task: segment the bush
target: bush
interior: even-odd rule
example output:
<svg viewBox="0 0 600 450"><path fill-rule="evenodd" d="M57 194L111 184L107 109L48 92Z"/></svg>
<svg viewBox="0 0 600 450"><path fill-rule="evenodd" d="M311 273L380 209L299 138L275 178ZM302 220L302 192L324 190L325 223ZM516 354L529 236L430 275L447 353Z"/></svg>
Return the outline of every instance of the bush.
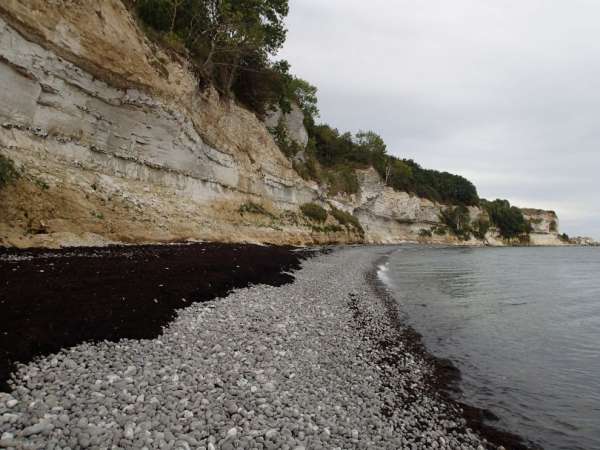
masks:
<svg viewBox="0 0 600 450"><path fill-rule="evenodd" d="M489 221L484 219L480 217L479 219L472 228L473 235L478 239L482 240L485 239L485 236L489 229L490 225Z"/></svg>
<svg viewBox="0 0 600 450"><path fill-rule="evenodd" d="M432 229L433 233L434 233L439 236L443 236L447 234L447 228L443 226L437 226Z"/></svg>
<svg viewBox="0 0 600 450"><path fill-rule="evenodd" d="M238 210L240 214L248 213L255 214L263 215L271 217L274 216L269 212L261 205L258 204L251 201L248 201L240 206Z"/></svg>
<svg viewBox="0 0 600 450"><path fill-rule="evenodd" d="M552 232L557 232L558 230L558 226L556 221L554 220L553 219L549 225L549 231Z"/></svg>
<svg viewBox="0 0 600 450"><path fill-rule="evenodd" d="M310 172L306 164L295 160L292 163L293 168L299 176L303 179L307 181L308 181L314 178L312 177Z"/></svg>
<svg viewBox="0 0 600 450"><path fill-rule="evenodd" d="M300 145L296 142L289 138L288 133L286 126L284 122L284 118L285 117L281 116L276 127L270 128L268 129L281 151L289 158L293 158L301 149Z"/></svg>
<svg viewBox="0 0 600 450"><path fill-rule="evenodd" d="M432 231L427 229L420 229L419 233L419 237L424 238L428 238L432 237Z"/></svg>
<svg viewBox="0 0 600 450"><path fill-rule="evenodd" d="M350 166L344 166L343 167L335 169L326 170L323 177L329 185L329 194L334 195L341 193L354 194L359 192L360 187L356 173Z"/></svg>
<svg viewBox="0 0 600 450"><path fill-rule="evenodd" d="M342 227L338 225L333 224L331 225L325 225L323 228L323 232L328 233L334 233L343 231L343 229Z"/></svg>
<svg viewBox="0 0 600 450"><path fill-rule="evenodd" d="M320 206L314 203L306 203L302 205L301 204L300 208L303 214L310 219L321 223L326 221L328 214L326 210Z"/></svg>
<svg viewBox="0 0 600 450"><path fill-rule="evenodd" d="M12 160L0 154L0 189L10 183L14 181L19 177L19 173L15 167Z"/></svg>
<svg viewBox="0 0 600 450"><path fill-rule="evenodd" d="M168 0L139 0L137 4L137 12L142 21L157 31L162 31L166 32L170 30L172 11L172 7Z"/></svg>
<svg viewBox="0 0 600 450"><path fill-rule="evenodd" d="M351 226L356 230L362 235L365 233L359 221L355 216L351 214L331 206L331 215L337 220L339 224L347 227Z"/></svg>
<svg viewBox="0 0 600 450"><path fill-rule="evenodd" d="M465 240L469 239L471 231L469 210L463 206L458 206L454 208L450 207L442 210L440 214L440 219L451 233L460 239Z"/></svg>
<svg viewBox="0 0 600 450"><path fill-rule="evenodd" d="M519 208L510 205L509 201L498 199L492 202L483 201L482 205L488 213L491 223L498 227L501 237L508 239L529 234L532 229L531 225L525 218L522 212Z"/></svg>

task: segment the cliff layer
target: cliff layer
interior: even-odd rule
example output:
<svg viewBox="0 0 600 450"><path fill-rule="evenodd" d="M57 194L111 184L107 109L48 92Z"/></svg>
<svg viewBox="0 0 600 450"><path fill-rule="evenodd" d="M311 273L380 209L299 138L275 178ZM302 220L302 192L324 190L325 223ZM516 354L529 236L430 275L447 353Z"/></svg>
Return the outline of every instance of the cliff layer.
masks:
<svg viewBox="0 0 600 450"><path fill-rule="evenodd" d="M20 179L0 190L0 244L18 246L86 245L113 242L155 242L181 240L210 240L302 244L344 242L396 242L422 240L443 243L460 243L450 234L428 236L423 232L440 224L441 205L385 186L374 169L359 172L360 188L359 194L329 197L326 189L297 175L288 159L280 150L265 125L254 114L231 101L221 100L212 88L202 90L185 60L164 50L147 39L121 1L9 0L0 3L0 154L14 161L21 174ZM341 225L330 215L325 223L315 223L299 211L299 205L313 201L329 209L331 205L357 216L365 232ZM271 127L283 121L298 144L306 145L307 136L296 106L289 115L272 114L266 122ZM558 220L543 213L530 213L541 221L535 224L534 243L557 244ZM472 221L482 214L476 207L470 210ZM490 242L501 244L491 233Z"/></svg>

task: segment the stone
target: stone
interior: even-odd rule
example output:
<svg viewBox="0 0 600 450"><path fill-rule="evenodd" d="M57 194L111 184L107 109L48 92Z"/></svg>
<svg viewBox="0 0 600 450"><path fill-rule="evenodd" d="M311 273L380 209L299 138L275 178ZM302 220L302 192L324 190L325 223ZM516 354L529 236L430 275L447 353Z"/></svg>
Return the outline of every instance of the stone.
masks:
<svg viewBox="0 0 600 450"><path fill-rule="evenodd" d="M32 425L22 430L21 434L25 437L45 432L50 431L54 428L53 424L46 420L41 420L36 424Z"/></svg>
<svg viewBox="0 0 600 450"><path fill-rule="evenodd" d="M229 429L226 435L226 439L235 439L237 436L238 432L237 428L234 427Z"/></svg>
<svg viewBox="0 0 600 450"><path fill-rule="evenodd" d="M278 430L274 429L270 429L265 433L265 437L268 439L273 440L277 437L279 433Z"/></svg>

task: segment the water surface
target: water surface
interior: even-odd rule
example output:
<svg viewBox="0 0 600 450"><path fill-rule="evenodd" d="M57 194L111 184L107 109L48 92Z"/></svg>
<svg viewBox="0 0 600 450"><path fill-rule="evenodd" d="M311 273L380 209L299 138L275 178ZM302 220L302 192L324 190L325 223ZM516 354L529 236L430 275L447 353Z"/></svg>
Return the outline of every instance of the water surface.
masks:
<svg viewBox="0 0 600 450"><path fill-rule="evenodd" d="M600 248L437 248L418 246L405 246L392 254L380 274L394 295L407 321L422 334L427 347L435 355L450 358L462 371L462 400L479 407L489 409L500 417L500 426L528 438L548 449L600 449Z"/></svg>

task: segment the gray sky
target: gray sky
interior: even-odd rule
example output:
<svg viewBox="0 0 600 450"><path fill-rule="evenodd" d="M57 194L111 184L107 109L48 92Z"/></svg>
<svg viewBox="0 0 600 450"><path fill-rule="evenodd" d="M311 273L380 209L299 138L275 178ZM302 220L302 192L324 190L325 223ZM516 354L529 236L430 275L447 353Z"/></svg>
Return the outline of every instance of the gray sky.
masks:
<svg viewBox="0 0 600 450"><path fill-rule="evenodd" d="M461 174L475 183L481 196L489 199L506 198L518 206L555 209L561 221L561 230L573 235L589 235L600 239L600 69L600 2L596 0L452 0L290 0L287 43L280 55L291 63L293 72L318 87L321 120L344 131L371 129L382 135L391 154L414 159L425 167Z"/></svg>

